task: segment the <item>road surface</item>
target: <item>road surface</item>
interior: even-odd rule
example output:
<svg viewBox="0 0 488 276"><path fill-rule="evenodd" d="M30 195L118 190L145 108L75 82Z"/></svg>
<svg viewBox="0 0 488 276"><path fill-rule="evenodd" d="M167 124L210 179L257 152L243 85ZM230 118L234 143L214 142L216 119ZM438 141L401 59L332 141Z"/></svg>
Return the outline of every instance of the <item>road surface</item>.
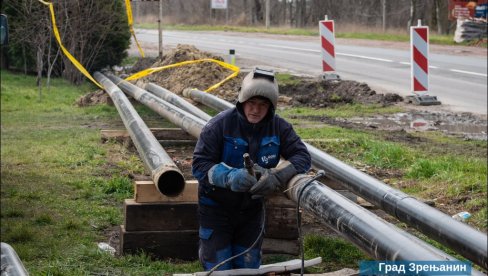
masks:
<svg viewBox="0 0 488 276"><path fill-rule="evenodd" d="M231 33L221 32L163 31L163 47L174 47L178 44L191 44L201 50L210 52L224 57L228 56L229 49L236 49L236 65L244 67L257 66L265 66L272 67L280 71L309 76L319 76L321 72L320 42L318 37L309 37L274 35ZM487 115L487 57L486 50L480 54L448 53L429 53L429 90L428 95L437 96L443 105L454 111L471 112ZM403 96L411 95L410 88L410 54L407 42L403 47L378 47L359 45L353 45L354 40L336 40L336 62L337 72L342 78L366 83L380 93L396 93ZM158 38L158 30L147 30L137 29L136 36L143 48L150 44L157 56Z"/></svg>

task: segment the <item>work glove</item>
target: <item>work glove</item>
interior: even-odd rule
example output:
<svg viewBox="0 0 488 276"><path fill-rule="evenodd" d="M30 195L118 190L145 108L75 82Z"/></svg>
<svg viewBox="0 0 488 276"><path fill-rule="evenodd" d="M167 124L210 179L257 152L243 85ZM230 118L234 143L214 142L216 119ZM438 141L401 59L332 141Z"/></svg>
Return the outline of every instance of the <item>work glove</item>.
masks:
<svg viewBox="0 0 488 276"><path fill-rule="evenodd" d="M248 173L248 171L244 168L240 169L231 167L222 162L217 164L210 168L208 172L208 177L210 184L223 188L229 189L235 192L248 192L251 187L257 183L256 178Z"/></svg>
<svg viewBox="0 0 488 276"><path fill-rule="evenodd" d="M249 190L253 195L262 196L268 195L277 191L284 189L290 179L298 173L293 165L293 164L287 161L281 163L275 168L269 169L265 169L261 167L257 168L255 165L254 168L256 175L261 174L256 184Z"/></svg>

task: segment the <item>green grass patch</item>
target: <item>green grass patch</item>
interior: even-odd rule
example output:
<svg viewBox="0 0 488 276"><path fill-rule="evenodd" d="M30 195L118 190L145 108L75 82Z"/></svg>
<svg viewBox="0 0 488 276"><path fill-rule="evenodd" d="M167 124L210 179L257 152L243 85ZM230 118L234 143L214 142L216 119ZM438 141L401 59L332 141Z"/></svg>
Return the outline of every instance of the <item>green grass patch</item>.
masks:
<svg viewBox="0 0 488 276"><path fill-rule="evenodd" d="M325 116L332 118L342 118L363 117L375 115L388 114L398 113L403 111L403 109L397 106L387 106L385 107L378 105L345 104L340 106L324 108L310 108L296 107L279 110L277 112L279 115L288 119L293 118L297 118L301 121L306 120L306 117L314 117L316 118Z"/></svg>
<svg viewBox="0 0 488 276"><path fill-rule="evenodd" d="M324 237L316 235L307 235L304 240L305 254L305 258L309 259L318 257L322 257L322 262L319 266L327 271L335 271L346 267L349 268L358 269L360 261L370 259L366 255L351 243L340 238L332 237Z"/></svg>
<svg viewBox="0 0 488 276"><path fill-rule="evenodd" d="M1 71L1 207L1 240L13 246L31 275L157 275L176 272L191 272L201 270L198 262L186 263L154 261L144 254L115 257L97 250L97 242L108 240L107 232L123 223L122 200L133 197L132 183L126 176L132 173L144 173L144 167L137 155L122 145L110 142L102 143L100 137L100 128L124 129L123 124L114 106L100 105L80 108L75 103L78 98L98 88L90 84L75 87L62 79L53 79L49 90L44 86L40 101L34 77ZM142 117L155 127L164 127L172 125L145 107L135 105ZM111 160L115 155L122 158Z"/></svg>

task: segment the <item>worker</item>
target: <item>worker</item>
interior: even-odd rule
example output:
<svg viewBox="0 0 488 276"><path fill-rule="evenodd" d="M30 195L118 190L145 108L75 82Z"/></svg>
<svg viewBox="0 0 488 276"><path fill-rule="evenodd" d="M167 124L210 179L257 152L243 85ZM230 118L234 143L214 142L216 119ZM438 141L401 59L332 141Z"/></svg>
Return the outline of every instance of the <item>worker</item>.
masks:
<svg viewBox="0 0 488 276"><path fill-rule="evenodd" d="M199 183L199 257L204 269L208 271L228 258L238 255L248 249L257 240L256 245L247 253L223 264L218 270L245 268L259 268L261 261L261 251L262 239L259 235L263 226L263 201L265 196L284 189L288 182L295 174L307 172L311 166L311 158L304 144L289 123L274 113L277 107L279 89L273 71L256 68L243 79L235 107L220 113L210 120L203 129L194 150L192 172ZM245 152L249 154L254 164L254 176L244 166L243 156ZM279 164L281 156L284 160Z"/></svg>

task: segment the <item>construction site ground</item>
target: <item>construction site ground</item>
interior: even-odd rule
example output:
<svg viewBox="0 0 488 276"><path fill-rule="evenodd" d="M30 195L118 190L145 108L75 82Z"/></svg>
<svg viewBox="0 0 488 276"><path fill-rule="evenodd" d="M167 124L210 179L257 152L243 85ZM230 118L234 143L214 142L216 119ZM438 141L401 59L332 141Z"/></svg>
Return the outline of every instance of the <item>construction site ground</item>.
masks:
<svg viewBox="0 0 488 276"><path fill-rule="evenodd" d="M394 105L402 107L405 111L400 114L384 115L379 115L366 118L332 118L325 116L308 116L304 119L322 124L336 125L345 128L378 131L384 131L387 140L405 142L428 146L429 141L410 135L409 131L418 131L441 130L447 135L455 136L463 139L480 140L486 140L486 133L487 121L486 115L480 115L468 113L454 113L439 107L424 107L405 103L403 98L396 94L386 94L378 93L370 88L367 83L359 83L352 80L344 80L337 82L325 81L315 78L295 76L293 82L280 84L279 108L294 107L326 108L347 104L374 104L382 106L389 106ZM138 85L148 82L152 82L173 92L180 96L185 88L196 88L203 91L228 76L233 72L214 63L206 62L163 70L133 82ZM180 45L173 49L167 49L162 60L155 58L140 58L137 63L130 67L119 69L116 73L123 77L147 68L163 66L189 60L208 58L223 60L222 58L199 50L190 45ZM191 163L193 150L193 146L167 146L165 149L180 169L186 179L193 179L191 172ZM215 90L210 92L230 102L235 102L243 76L249 71L250 67L242 69L241 73ZM323 235L336 235L311 216L305 215L303 229L305 233L317 233ZM111 102L107 95L102 91L95 91L77 100L79 106ZM360 169L370 175L383 181L398 175L398 171L394 169L381 169L365 167ZM438 146L438 150L451 153L471 151L472 155L486 157L486 153L475 148L467 148L454 144L447 144ZM453 202L445 202L442 198L438 199L435 206L448 214L460 209L466 198L461 197ZM412 129L411 122L417 118L426 119L427 124L418 129ZM113 246L117 248L117 231L113 229L108 234ZM128 173L130 177L136 180L150 179L149 175L135 175ZM385 219L395 222L395 220L379 210L374 211ZM410 184L406 182L396 188ZM366 202L365 206L371 207ZM301 118L298 114L295 118Z"/></svg>

